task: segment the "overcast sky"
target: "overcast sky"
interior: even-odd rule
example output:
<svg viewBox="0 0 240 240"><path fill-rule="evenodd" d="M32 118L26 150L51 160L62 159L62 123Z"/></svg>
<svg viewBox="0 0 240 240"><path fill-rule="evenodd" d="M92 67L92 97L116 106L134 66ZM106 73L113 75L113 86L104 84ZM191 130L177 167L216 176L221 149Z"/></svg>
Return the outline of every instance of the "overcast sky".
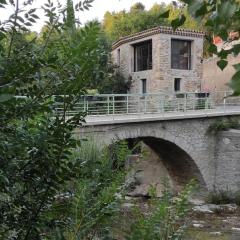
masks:
<svg viewBox="0 0 240 240"><path fill-rule="evenodd" d="M83 24L87 21L89 20L96 19L102 20L105 12L108 11L112 12L113 11L119 11L124 9L129 10L132 5L137 2L139 2L143 3L146 7L146 9L148 9L155 3L159 3L163 2L168 3L172 1L170 0L96 0L92 3L93 7L88 11L81 12L79 16L77 16ZM0 9L0 19L1 21L7 18L13 11L13 9ZM38 23L34 25L32 29L39 32L41 28L44 23L44 21L43 17L41 17L40 21L38 21ZM33 5L38 8L46 2L46 0L35 0ZM61 3L66 4L64 3L68 0L60 0ZM80 0L73 0L75 4ZM42 15L43 14L39 12L39 16L42 16ZM20 0L20 2L24 2L24 0Z"/></svg>

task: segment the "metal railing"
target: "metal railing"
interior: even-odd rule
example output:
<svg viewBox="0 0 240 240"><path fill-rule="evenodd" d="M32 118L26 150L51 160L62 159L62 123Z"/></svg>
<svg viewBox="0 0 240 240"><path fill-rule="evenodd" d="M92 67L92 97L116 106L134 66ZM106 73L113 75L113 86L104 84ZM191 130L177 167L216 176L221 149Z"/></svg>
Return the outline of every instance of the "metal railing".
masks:
<svg viewBox="0 0 240 240"><path fill-rule="evenodd" d="M171 94L161 93L137 94L111 94L89 95L81 96L80 100L75 105L72 110L68 112L68 115L72 115L80 112L84 112L88 115L92 116L101 115L116 115L139 114L167 113L172 112L184 112L204 110L209 111L216 109L223 111L238 109L240 110L240 97L233 97L231 92L196 93L192 92ZM56 110L60 114L63 110L63 104L60 102L55 102Z"/></svg>

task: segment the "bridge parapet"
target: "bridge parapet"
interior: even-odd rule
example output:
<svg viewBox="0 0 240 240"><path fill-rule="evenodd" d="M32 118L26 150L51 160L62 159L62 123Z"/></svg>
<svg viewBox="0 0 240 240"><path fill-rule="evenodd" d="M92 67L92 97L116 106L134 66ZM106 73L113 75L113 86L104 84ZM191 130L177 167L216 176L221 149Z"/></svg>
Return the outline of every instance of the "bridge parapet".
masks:
<svg viewBox="0 0 240 240"><path fill-rule="evenodd" d="M221 110L223 111L236 110L240 110L240 97L236 97L232 96L232 92L223 92L201 93L196 93L190 92L184 93L168 94L162 92L158 93L138 94L109 94L89 95L81 96L79 101L77 102L72 110L68 112L68 115L72 115L78 112L85 112L88 116L111 115L151 114L170 113L177 113L208 110L207 111ZM63 109L63 104L60 102L56 102L56 109L60 114Z"/></svg>

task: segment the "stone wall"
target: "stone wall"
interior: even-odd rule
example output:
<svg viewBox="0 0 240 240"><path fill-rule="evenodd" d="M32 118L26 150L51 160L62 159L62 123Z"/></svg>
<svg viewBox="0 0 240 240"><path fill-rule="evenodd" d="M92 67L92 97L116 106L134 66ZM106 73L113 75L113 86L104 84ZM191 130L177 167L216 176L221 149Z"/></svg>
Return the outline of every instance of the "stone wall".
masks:
<svg viewBox="0 0 240 240"><path fill-rule="evenodd" d="M166 91L172 93L174 90L174 78L181 78L181 91L185 91L194 92L201 89L201 84L203 72L202 63L203 39L202 37L183 36L161 33L153 35L137 40L125 43L116 48L112 52L112 58L114 63L117 64L118 58L118 52L120 48L120 63L119 70L125 77L127 80L131 76L133 83L130 93L141 93L141 79L147 79L147 92L153 92ZM190 40L192 43L191 49L192 59L192 70L183 70L171 69L171 39L175 39ZM152 39L152 54L153 66L152 70L134 72L134 49L133 45L139 42L141 42Z"/></svg>
<svg viewBox="0 0 240 240"><path fill-rule="evenodd" d="M215 189L223 191L231 191L236 192L240 191L240 130L231 130L227 131L223 131L218 133L216 141L217 141L216 148L216 164L215 185Z"/></svg>

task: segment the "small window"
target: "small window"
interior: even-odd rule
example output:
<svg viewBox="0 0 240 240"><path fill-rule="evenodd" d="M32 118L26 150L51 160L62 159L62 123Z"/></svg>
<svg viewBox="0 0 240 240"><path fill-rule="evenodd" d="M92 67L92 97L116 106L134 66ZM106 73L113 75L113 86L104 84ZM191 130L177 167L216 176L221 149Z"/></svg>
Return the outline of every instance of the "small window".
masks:
<svg viewBox="0 0 240 240"><path fill-rule="evenodd" d="M135 72L140 71L148 70L152 69L152 40L148 40L150 41L146 41L133 45L134 49L134 70Z"/></svg>
<svg viewBox="0 0 240 240"><path fill-rule="evenodd" d="M191 68L191 41L181 40L176 39L172 39L171 42L171 68L174 69L190 70Z"/></svg>
<svg viewBox="0 0 240 240"><path fill-rule="evenodd" d="M177 92L181 91L181 78L175 78L174 81L174 91Z"/></svg>
<svg viewBox="0 0 240 240"><path fill-rule="evenodd" d="M145 79L140 80L142 81L142 94L148 93L147 92L147 80Z"/></svg>
<svg viewBox="0 0 240 240"><path fill-rule="evenodd" d="M120 62L121 58L120 53L120 49L118 49L117 52L117 65L120 66Z"/></svg>

